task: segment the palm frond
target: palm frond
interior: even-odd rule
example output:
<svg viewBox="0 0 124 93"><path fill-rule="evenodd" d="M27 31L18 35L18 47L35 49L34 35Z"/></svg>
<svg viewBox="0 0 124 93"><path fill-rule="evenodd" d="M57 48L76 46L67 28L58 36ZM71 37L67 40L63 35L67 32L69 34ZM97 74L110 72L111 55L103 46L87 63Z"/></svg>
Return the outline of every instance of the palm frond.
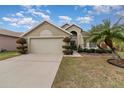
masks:
<svg viewBox="0 0 124 93"><path fill-rule="evenodd" d="M123 34L118 32L119 33L113 33L112 38L117 39L120 41L124 41L124 35Z"/></svg>
<svg viewBox="0 0 124 93"><path fill-rule="evenodd" d="M101 35L92 35L86 40L92 42L97 42L97 40L101 38Z"/></svg>
<svg viewBox="0 0 124 93"><path fill-rule="evenodd" d="M109 29L111 25L111 21L109 19L105 19L104 21L103 19L103 28Z"/></svg>

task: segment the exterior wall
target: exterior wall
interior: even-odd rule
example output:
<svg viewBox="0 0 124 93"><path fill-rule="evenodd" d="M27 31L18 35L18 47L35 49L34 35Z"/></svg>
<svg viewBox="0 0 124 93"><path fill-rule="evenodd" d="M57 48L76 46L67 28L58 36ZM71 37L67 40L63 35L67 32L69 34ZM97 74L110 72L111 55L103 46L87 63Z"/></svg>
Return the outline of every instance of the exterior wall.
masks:
<svg viewBox="0 0 124 93"><path fill-rule="evenodd" d="M2 49L5 49L12 51L10 50L16 50L16 43L17 37L13 37L2 35L0 35L0 51L2 47Z"/></svg>
<svg viewBox="0 0 124 93"><path fill-rule="evenodd" d="M26 38L34 36L41 36L41 32L45 30L47 30L51 31L52 35L55 36L66 36L64 37L69 36L66 32L64 32L61 30L47 23L44 23L32 31L28 33L28 34L24 36ZM46 36L48 35L43 35Z"/></svg>
<svg viewBox="0 0 124 93"><path fill-rule="evenodd" d="M77 33L77 46L81 45L83 49L84 47L84 42L83 37L81 31L81 29L77 28L79 27L73 26L67 29L69 32L74 31L78 32Z"/></svg>

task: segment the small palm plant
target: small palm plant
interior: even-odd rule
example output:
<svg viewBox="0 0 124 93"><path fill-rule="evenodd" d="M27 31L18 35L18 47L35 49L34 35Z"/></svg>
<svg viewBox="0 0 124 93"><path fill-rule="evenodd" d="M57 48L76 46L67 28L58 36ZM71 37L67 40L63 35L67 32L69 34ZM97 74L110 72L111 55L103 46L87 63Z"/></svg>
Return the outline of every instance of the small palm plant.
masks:
<svg viewBox="0 0 124 93"><path fill-rule="evenodd" d="M99 25L95 26L92 27L91 32L89 39L90 41L95 42L96 42L98 47L104 49L99 45L104 42L105 43L107 47L111 49L112 53L113 54L115 58L120 59L121 59L121 58L117 52L116 50L117 50L113 45L113 41L116 40L123 41L124 43L124 35L122 34L124 31L124 24L119 24L119 21L123 18L120 18L116 23L112 25L110 20L106 19L107 20L103 20L103 23Z"/></svg>

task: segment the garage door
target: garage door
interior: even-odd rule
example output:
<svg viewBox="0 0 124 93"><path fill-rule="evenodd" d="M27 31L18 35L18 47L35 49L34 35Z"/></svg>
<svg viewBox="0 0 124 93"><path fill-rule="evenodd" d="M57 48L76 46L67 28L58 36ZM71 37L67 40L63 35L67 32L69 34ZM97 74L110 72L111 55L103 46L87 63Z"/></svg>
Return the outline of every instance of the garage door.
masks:
<svg viewBox="0 0 124 93"><path fill-rule="evenodd" d="M63 53L62 52L63 38L31 38L30 41L30 52L33 53L47 55L62 55Z"/></svg>

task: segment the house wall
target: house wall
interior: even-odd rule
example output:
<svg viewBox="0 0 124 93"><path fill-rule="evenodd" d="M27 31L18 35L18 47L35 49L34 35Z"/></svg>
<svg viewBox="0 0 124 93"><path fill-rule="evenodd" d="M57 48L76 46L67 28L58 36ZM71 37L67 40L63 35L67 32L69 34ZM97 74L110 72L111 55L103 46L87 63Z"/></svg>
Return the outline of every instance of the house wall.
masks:
<svg viewBox="0 0 124 93"><path fill-rule="evenodd" d="M17 37L6 36L4 35L0 35L0 51L2 47L2 49L5 49L12 51L10 50L16 50L16 43Z"/></svg>
<svg viewBox="0 0 124 93"><path fill-rule="evenodd" d="M51 34L52 33L53 36L65 36L66 37L66 36L69 36L66 32L64 32L56 27L55 27L52 25L48 23L45 22L45 23L44 23L35 29L33 31L29 32L28 34L22 37L28 38L28 37L32 37L32 36L41 36L42 31L44 31L44 30L49 30ZM43 36L47 36L47 34ZM49 35L48 36L49 36Z"/></svg>
<svg viewBox="0 0 124 93"><path fill-rule="evenodd" d="M73 26L67 29L69 32L74 31L78 32L77 33L77 39L78 43L77 41L78 46L81 45L83 49L84 47L84 42L83 37L81 31L81 29L77 28L79 27Z"/></svg>

